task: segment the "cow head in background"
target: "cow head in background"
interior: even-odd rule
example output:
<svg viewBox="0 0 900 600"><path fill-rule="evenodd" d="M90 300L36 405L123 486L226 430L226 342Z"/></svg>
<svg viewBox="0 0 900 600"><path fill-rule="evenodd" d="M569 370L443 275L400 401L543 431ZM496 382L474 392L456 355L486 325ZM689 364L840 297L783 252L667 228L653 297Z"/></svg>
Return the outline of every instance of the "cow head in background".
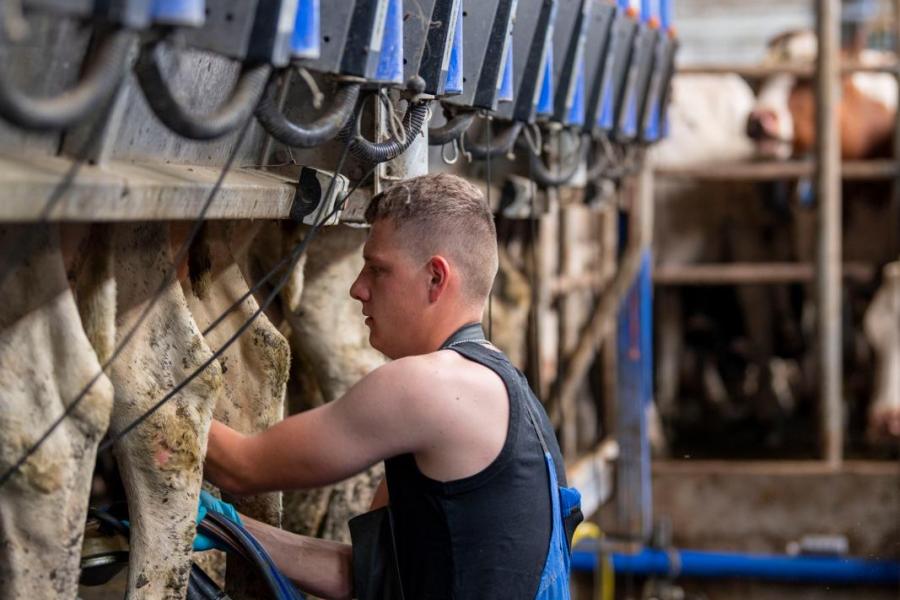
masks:
<svg viewBox="0 0 900 600"><path fill-rule="evenodd" d="M757 102L747 121L747 134L755 142L758 157L771 159L785 159L805 156L814 151L816 140L815 82L813 78L779 74L762 81L757 96ZM842 158L848 160L890 156L897 99L897 85L893 75L878 73L855 73L841 77L841 92L838 108ZM816 61L817 41L815 34L808 29L783 34L771 40L763 64L769 66L789 65L814 67ZM844 51L843 59L875 66L890 61L890 56L877 50Z"/></svg>

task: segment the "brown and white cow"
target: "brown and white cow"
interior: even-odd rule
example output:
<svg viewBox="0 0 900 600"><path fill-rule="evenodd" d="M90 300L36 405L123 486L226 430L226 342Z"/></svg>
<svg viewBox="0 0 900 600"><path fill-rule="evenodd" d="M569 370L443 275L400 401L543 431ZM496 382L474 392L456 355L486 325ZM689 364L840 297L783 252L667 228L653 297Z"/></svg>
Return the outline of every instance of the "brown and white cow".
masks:
<svg viewBox="0 0 900 600"><path fill-rule="evenodd" d="M747 133L755 141L757 156L773 159L804 158L814 151L816 141L815 86L811 79L782 74L762 82L756 104L747 121ZM842 76L840 101L837 107L840 139L840 153L843 160L860 160L893 157L893 133L898 100L897 79L889 73L861 72ZM863 261L876 267L896 258L890 245L897 225L890 217L890 182L845 182L843 186L843 259L849 261ZM885 434L900 437L896 423L900 418L900 394L892 380L893 342L891 336L877 330L873 323L890 322L889 298L894 286L889 265L882 288L876 295L865 317L865 332L869 345L875 353L875 387L869 411L870 439L884 438ZM771 42L765 62L771 65L787 64L810 67L814 63L817 53L817 39L812 31L794 31L779 36ZM799 260L812 261L815 254L816 211L797 207L793 213L796 254ZM889 65L893 60L893 54L871 50L849 50L844 52L845 59L871 66ZM861 338L863 327L857 327L849 334Z"/></svg>
<svg viewBox="0 0 900 600"><path fill-rule="evenodd" d="M756 104L747 119L747 134L754 140L759 157L783 159L806 156L814 151L816 140L815 109L815 83L813 79L780 73L761 84ZM851 160L890 156L897 100L897 83L894 76L888 73L860 72L841 77L841 92L838 113L842 159ZM814 64L817 53L817 39L813 31L801 30L780 35L771 41L763 64L773 66L788 64L808 67ZM888 64L893 58L886 53L870 50L845 52L846 59L855 60L865 65L876 66Z"/></svg>

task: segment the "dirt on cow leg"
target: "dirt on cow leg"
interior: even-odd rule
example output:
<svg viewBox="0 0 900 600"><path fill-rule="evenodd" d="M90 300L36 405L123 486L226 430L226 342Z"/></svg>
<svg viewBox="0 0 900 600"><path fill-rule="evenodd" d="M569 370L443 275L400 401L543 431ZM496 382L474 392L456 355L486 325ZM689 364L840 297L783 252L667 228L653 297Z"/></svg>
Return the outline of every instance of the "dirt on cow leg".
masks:
<svg viewBox="0 0 900 600"><path fill-rule="evenodd" d="M287 298L283 298L286 316L291 326L292 347L297 351L296 361L304 361L324 401L331 401L341 396L361 378L385 362L383 355L371 348L359 303L349 296L349 289L363 264L361 251L367 235L367 231L340 226L323 228L310 246L303 276L303 289L295 305ZM285 526L300 533L349 542L348 519L368 510L375 489L383 476L380 465L327 489L286 494Z"/></svg>
<svg viewBox="0 0 900 600"><path fill-rule="evenodd" d="M254 296L248 296L213 329L208 331L209 327L250 289L239 265L246 260L247 247L260 230L261 223L237 222L208 222L190 249L186 277L182 278L182 285L191 312L211 348L220 348L260 308ZM269 428L282 418L286 384L290 366L290 350L287 341L264 314L260 314L246 331L218 358L222 367L224 387L213 416L241 433L256 433ZM282 493L268 493L237 499L226 497L235 504L240 512L277 527L281 525ZM237 600L257 597L260 583L243 560L231 556L226 567L226 592Z"/></svg>
<svg viewBox="0 0 900 600"><path fill-rule="evenodd" d="M190 568L203 458L211 414L222 388L222 373L218 362L214 362L195 379L114 447L128 498L131 523L131 549L128 597L134 599L184 599ZM164 281L161 296L109 371L116 391L111 431L119 431L135 420L212 355L192 317L178 280L169 277L173 266L167 224L147 224L122 224L114 226L111 238L117 294L116 329L118 342L129 332Z"/></svg>
<svg viewBox="0 0 900 600"><path fill-rule="evenodd" d="M0 472L10 467L101 369L81 325L75 301L67 280L56 227L49 225L0 226L0 253L10 266L0 278L0 387L4 394L0 412ZM101 375L71 414L0 490L0 598L76 598L79 564L91 479L97 445L108 424L113 395L109 380Z"/></svg>

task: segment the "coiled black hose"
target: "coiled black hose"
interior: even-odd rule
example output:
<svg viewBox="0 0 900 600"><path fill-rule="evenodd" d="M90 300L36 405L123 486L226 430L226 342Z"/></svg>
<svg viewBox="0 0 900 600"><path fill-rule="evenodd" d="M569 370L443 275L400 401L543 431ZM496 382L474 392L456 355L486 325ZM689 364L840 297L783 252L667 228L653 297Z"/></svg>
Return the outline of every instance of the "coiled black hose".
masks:
<svg viewBox="0 0 900 600"><path fill-rule="evenodd" d="M229 539L223 541L234 547L258 569L273 596L277 600L301 600L305 597L297 591L277 570L268 554L244 528L222 515L209 511L198 526L198 531L206 535L212 535L222 539L225 533ZM205 523L209 520L210 524Z"/></svg>
<svg viewBox="0 0 900 600"><path fill-rule="evenodd" d="M192 564L189 579L189 583L186 596L186 600L228 600L229 596L219 588L217 584L213 581L205 571L196 564Z"/></svg>
<svg viewBox="0 0 900 600"><path fill-rule="evenodd" d="M361 87L359 83L344 83L340 85L333 101L333 107L325 114L309 124L296 123L289 120L278 107L276 100L278 76L273 75L270 79L263 97L256 110L256 116L263 128L277 140L289 146L307 148L319 145L335 137L348 120L357 102Z"/></svg>
<svg viewBox="0 0 900 600"><path fill-rule="evenodd" d="M222 136L236 129L250 117L258 104L271 71L271 66L267 64L245 64L232 90L230 97L208 115L192 115L174 96L162 72L159 54L161 40L155 40L143 51L135 67L135 72L140 86L151 109L159 120L172 131L183 137L195 140L211 140Z"/></svg>
<svg viewBox="0 0 900 600"><path fill-rule="evenodd" d="M573 159L568 161L568 168L557 173L553 173L544 163L539 154L533 152L529 152L529 158L532 178L538 184L545 187L558 187L566 184L571 181L578 169L583 159L587 144L581 138L578 149Z"/></svg>
<svg viewBox="0 0 900 600"><path fill-rule="evenodd" d="M454 141L460 138L470 126L476 116L476 112L464 112L456 115L451 118L443 125L439 127L429 127L428 132L429 145L441 146Z"/></svg>
<svg viewBox="0 0 900 600"><path fill-rule="evenodd" d="M352 120L347 123L338 135L341 140L349 140L349 151L356 157L364 161L377 164L392 160L401 155L412 143L423 127L428 113L428 102L410 102L403 119L402 124L406 136L403 141L393 138L380 142L373 142L363 137L359 130L358 120Z"/></svg>
<svg viewBox="0 0 900 600"><path fill-rule="evenodd" d="M495 157L502 156L508 153L513 147L517 138L523 127L523 123L519 122L514 122L494 137L490 146L477 143L471 141L468 135L465 136L464 141L465 150L475 159L484 159L488 157Z"/></svg>
<svg viewBox="0 0 900 600"><path fill-rule="evenodd" d="M9 60L0 66L0 116L16 126L33 131L50 131L68 128L87 117L115 93L125 76L131 56L131 46L137 39L137 33L125 30L117 30L105 36L99 44L95 59L90 61L80 81L72 88L52 98L35 98L21 91L11 82L9 74Z"/></svg>

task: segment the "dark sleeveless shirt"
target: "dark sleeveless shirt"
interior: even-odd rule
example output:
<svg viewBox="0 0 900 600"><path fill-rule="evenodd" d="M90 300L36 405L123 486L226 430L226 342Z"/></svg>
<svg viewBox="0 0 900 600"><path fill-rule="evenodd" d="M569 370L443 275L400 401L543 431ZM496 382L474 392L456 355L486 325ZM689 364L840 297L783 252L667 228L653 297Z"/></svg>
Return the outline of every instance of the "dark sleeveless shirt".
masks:
<svg viewBox="0 0 900 600"><path fill-rule="evenodd" d="M554 433L544 410L532 392L524 375L501 353L478 343L466 342L450 348L467 359L490 368L503 380L509 396L509 423L504 445L495 460L481 472L459 480L440 482L429 478L419 470L412 453L385 460L386 477L394 523L398 562L406 600L444 599L532 599L535 595L547 554L551 529L551 505L547 469L540 444L525 407L526 402L531 404L556 465L560 484L565 485L563 462ZM472 339L472 331L481 332L480 326L471 325L459 331L450 339Z"/></svg>

